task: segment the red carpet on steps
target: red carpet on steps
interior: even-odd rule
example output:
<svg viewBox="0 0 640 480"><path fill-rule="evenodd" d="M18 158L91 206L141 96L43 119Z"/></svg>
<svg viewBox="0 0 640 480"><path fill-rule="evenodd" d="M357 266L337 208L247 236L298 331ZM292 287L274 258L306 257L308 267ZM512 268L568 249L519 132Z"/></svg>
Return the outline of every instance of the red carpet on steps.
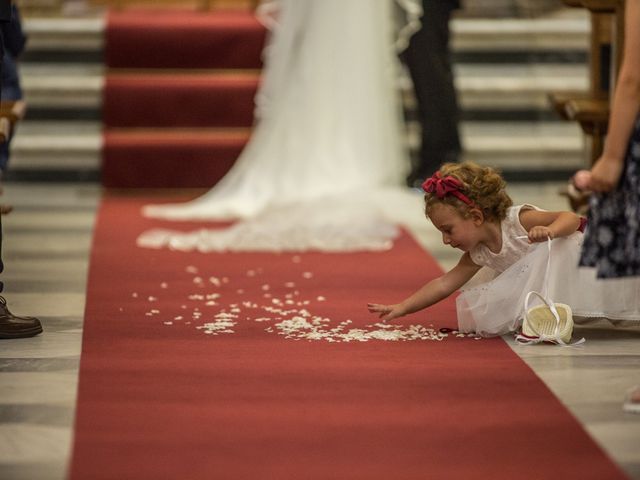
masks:
<svg viewBox="0 0 640 480"><path fill-rule="evenodd" d="M230 139L226 130L241 127L247 129L243 137L245 143L253 122L254 97L258 82L265 31L252 12L215 10L210 12L145 10L127 10L108 14L105 38L105 59L107 71L103 94L103 111L102 184L108 187L211 187L233 164L245 144L239 145L237 135ZM185 127L191 129L183 138L179 137ZM169 168L158 174L160 164ZM210 128L220 128L220 132L211 133ZM149 132L149 128L157 129L157 134Z"/></svg>
<svg viewBox="0 0 640 480"><path fill-rule="evenodd" d="M162 74L137 73L135 74L114 74L107 76L105 84L103 116L104 127L250 127L253 122L254 98L258 83L258 74Z"/></svg>
<svg viewBox="0 0 640 480"><path fill-rule="evenodd" d="M102 169L103 185L109 187L130 188L167 186L190 188L194 187L207 188L217 183L232 166L244 147L249 137L249 131L226 131L190 130L165 132L156 130L137 130L133 132L125 130L112 130L104 133L105 147L103 153L104 160Z"/></svg>
<svg viewBox="0 0 640 480"><path fill-rule="evenodd" d="M285 299L324 319L319 323L365 329L376 320L366 312L366 301L395 301L438 272L437 264L407 235L402 236L391 251L379 253L324 254L320 253L287 254L247 253L205 254L137 249L136 235L152 226L177 226L140 218L141 205L159 200L108 196L103 201L96 224L88 287L71 476L72 480L127 479L251 479L304 480L503 479L618 479L624 476L536 376L501 339L481 340L451 336L441 340L339 342L299 340L278 335L275 308ZM430 328L455 325L453 300L405 319L398 325L422 324ZM200 224L179 224L189 231Z"/></svg>
<svg viewBox="0 0 640 480"><path fill-rule="evenodd" d="M244 11L218 11L210 12L178 11L174 9L167 11L143 9L110 12L107 19L105 43L105 62L111 68L125 69L129 68L182 69L261 69L261 56L265 35L265 29L251 13Z"/></svg>

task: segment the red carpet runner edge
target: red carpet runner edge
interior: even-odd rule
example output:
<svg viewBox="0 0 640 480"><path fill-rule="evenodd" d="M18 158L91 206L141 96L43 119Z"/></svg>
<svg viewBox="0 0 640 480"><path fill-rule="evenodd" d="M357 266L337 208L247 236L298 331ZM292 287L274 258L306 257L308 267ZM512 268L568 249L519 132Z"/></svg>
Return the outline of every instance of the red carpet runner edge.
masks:
<svg viewBox="0 0 640 480"><path fill-rule="evenodd" d="M338 254L309 253L293 254L244 253L206 254L138 249L135 244L136 235L149 228L168 224L140 217L140 206L157 200L106 195L103 200L96 224L89 278L73 454L70 470L71 479L391 479L610 479L625 478L551 392L502 340L450 336L437 341L437 328L456 325L453 300L396 323L411 340L385 341L392 334L365 310L367 301L394 301L440 271L436 263L405 233L389 252ZM170 224L171 228L193 229L199 224ZM294 317L306 318L310 326L300 329ZM320 340L309 340L309 330Z"/></svg>

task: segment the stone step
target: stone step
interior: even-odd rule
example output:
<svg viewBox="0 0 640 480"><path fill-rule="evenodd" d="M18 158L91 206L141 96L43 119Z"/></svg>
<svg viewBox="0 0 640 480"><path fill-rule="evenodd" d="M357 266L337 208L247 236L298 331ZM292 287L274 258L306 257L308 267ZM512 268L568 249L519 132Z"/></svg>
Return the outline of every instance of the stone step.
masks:
<svg viewBox="0 0 640 480"><path fill-rule="evenodd" d="M562 172L579 169L584 166L584 150L582 134L576 126L570 123L549 122L521 123L479 122L462 122L461 129L466 158L506 170L529 170L542 169ZM12 143L12 155L10 172L15 178L25 172L81 170L87 172L99 171L102 145L101 123L97 122L47 122L25 121L17 131ZM408 148L415 148L419 138L415 124L409 124L406 139Z"/></svg>
<svg viewBox="0 0 640 480"><path fill-rule="evenodd" d="M589 50L590 20L588 12L582 9L566 9L562 14L555 17L527 18L499 18L495 19L471 18L464 18L454 19L451 23L451 42L453 51L506 51L523 50L536 51L545 50L550 51Z"/></svg>
<svg viewBox="0 0 640 480"><path fill-rule="evenodd" d="M90 172L99 170L102 140L101 133L102 128L100 122L59 121L39 122L26 120L19 125L11 144L11 161L9 171L10 176L16 174L18 177L21 171L36 172L40 170L45 172L58 171L66 172L78 170Z"/></svg>
<svg viewBox="0 0 640 480"><path fill-rule="evenodd" d="M563 51L570 50L588 50L590 25L588 13L580 9L568 9L553 17L530 18L499 18L495 19L471 18L455 18L451 24L453 51L476 51L485 50L510 51L523 49ZM105 17L100 16L88 18L24 18L24 28L29 37L28 51L101 51L104 46Z"/></svg>
<svg viewBox="0 0 640 480"><path fill-rule="evenodd" d="M22 63L20 66L21 82L25 98L30 109L56 108L77 109L88 109L99 110L101 106L101 98L104 81L104 68L99 64Z"/></svg>
<svg viewBox="0 0 640 480"><path fill-rule="evenodd" d="M588 71L585 65L570 65L556 64L534 65L529 64L492 66L479 64L468 64L455 66L456 84L460 97L460 103L463 110L537 109L547 111L550 107L547 99L549 91L561 91L584 90L588 88ZM25 98L30 109L42 110L59 108L100 110L102 102L102 92L104 84L104 68L100 65L35 64L23 64L21 68L22 82Z"/></svg>

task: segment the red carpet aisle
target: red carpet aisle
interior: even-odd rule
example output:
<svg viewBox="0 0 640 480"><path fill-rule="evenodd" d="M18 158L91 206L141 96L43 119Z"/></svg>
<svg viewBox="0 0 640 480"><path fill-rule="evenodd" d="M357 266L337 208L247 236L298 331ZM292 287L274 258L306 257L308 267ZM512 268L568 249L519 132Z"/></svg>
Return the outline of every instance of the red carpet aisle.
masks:
<svg viewBox="0 0 640 480"><path fill-rule="evenodd" d="M103 116L105 131L102 156L102 183L109 187L211 187L230 169L246 143L253 120L254 96L257 87L265 30L251 12L215 10L211 12L127 10L108 14L105 43L105 59L107 72L103 96Z"/></svg>
<svg viewBox="0 0 640 480"><path fill-rule="evenodd" d="M102 479L251 479L368 479L615 479L624 477L524 363L500 339L484 340L452 336L437 341L437 327L454 325L453 302L447 302L427 315L416 315L399 324L400 329L377 327L375 318L366 313L365 302L398 299L439 268L408 236L403 236L390 252L349 254L201 254L137 249L134 241L140 232L163 224L139 217L140 207L152 200L108 196L103 202L96 226L89 281L71 479Z"/></svg>

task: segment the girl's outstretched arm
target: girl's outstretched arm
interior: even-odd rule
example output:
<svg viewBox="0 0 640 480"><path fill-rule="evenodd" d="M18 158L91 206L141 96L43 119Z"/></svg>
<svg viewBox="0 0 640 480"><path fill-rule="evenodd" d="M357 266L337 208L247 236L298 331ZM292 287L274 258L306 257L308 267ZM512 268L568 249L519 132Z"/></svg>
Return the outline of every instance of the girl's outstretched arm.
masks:
<svg viewBox="0 0 640 480"><path fill-rule="evenodd" d="M441 276L429 282L405 300L398 304L390 305L386 305L369 303L368 308L371 313L379 314L380 318L384 320L391 320L418 311L434 304L447 297L457 290L475 275L481 267L473 263L468 252L462 256L458 263L453 269Z"/></svg>
<svg viewBox="0 0 640 480"><path fill-rule="evenodd" d="M519 215L520 223L527 230L530 242L541 242L545 241L549 238L564 237L573 234L580 227L580 216L572 212L564 211L556 212L522 209Z"/></svg>

